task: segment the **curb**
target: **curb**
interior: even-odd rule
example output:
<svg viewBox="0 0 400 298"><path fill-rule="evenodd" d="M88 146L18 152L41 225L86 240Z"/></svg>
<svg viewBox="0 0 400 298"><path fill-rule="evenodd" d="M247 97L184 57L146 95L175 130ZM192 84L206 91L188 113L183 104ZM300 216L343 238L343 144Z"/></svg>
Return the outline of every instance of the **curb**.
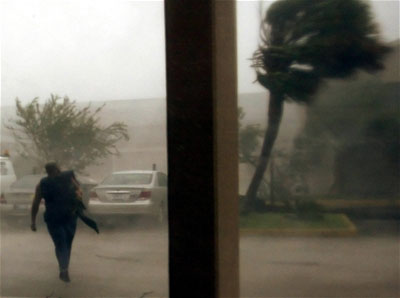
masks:
<svg viewBox="0 0 400 298"><path fill-rule="evenodd" d="M390 200L386 199L378 200L369 199L359 200L334 199L320 199L315 202L326 208L385 208L383 207L390 208L400 208L400 200Z"/></svg>
<svg viewBox="0 0 400 298"><path fill-rule="evenodd" d="M293 229L289 228L281 229L274 229L252 228L240 228L240 236L265 236L302 237L353 237L357 235L358 231L356 227L345 214L341 214L342 220L348 224L348 228L323 229Z"/></svg>

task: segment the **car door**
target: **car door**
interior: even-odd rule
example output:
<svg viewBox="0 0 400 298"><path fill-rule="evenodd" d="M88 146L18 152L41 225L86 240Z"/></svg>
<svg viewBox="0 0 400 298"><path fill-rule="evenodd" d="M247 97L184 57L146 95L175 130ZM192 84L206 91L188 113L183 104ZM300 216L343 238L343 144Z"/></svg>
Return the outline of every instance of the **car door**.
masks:
<svg viewBox="0 0 400 298"><path fill-rule="evenodd" d="M157 172L156 178L156 182L155 182L157 186L155 186L157 189L157 200L161 205L162 203L165 208L167 207L167 177L164 173L160 172Z"/></svg>
<svg viewBox="0 0 400 298"><path fill-rule="evenodd" d="M1 158L0 163L0 190L1 196L3 196L5 192L9 191L11 184L15 182L16 181L16 177L13 166L12 162L7 158Z"/></svg>

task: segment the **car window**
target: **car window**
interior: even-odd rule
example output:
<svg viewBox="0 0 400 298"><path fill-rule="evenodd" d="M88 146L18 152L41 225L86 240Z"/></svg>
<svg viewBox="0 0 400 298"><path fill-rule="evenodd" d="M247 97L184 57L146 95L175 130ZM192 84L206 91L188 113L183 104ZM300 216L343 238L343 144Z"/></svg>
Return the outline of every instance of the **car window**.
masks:
<svg viewBox="0 0 400 298"><path fill-rule="evenodd" d="M43 176L31 175L29 176L25 176L18 180L14 182L11 186L12 188L27 189L34 189L39 182Z"/></svg>
<svg viewBox="0 0 400 298"><path fill-rule="evenodd" d="M167 185L167 177L166 175L162 173L158 173L158 182L159 186L166 187Z"/></svg>
<svg viewBox="0 0 400 298"><path fill-rule="evenodd" d="M129 174L125 174L120 173L122 174L113 174L105 179L102 183L102 184L111 185L135 185L150 184L152 180L152 174L139 173Z"/></svg>

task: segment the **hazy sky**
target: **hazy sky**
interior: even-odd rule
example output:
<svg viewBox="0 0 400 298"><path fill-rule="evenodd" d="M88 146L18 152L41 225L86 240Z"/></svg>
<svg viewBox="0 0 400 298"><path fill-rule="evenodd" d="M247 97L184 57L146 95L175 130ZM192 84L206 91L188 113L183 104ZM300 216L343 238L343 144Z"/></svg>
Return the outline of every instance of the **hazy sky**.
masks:
<svg viewBox="0 0 400 298"><path fill-rule="evenodd" d="M1 104L6 105L13 104L17 96L25 103L37 96L44 100L52 93L69 96L78 101L125 99L160 97L165 96L165 46L163 1L155 1L48 0L2 0L1 59ZM249 92L264 91L261 87L252 83L255 77L249 59L257 47L259 20L259 4L255 1L239 1L237 7L239 92ZM381 24L383 39L390 41L399 38L399 1L376 1L372 3L377 21ZM268 6L272 1L265 1L264 7Z"/></svg>
<svg viewBox="0 0 400 298"><path fill-rule="evenodd" d="M2 6L2 103L11 104L17 96L25 102L37 96L44 99L52 93L69 96L73 99L85 101L94 100L128 99L165 96L165 49L163 1L104 1L100 0L90 1L86 0L72 1L48 0L4 0Z"/></svg>

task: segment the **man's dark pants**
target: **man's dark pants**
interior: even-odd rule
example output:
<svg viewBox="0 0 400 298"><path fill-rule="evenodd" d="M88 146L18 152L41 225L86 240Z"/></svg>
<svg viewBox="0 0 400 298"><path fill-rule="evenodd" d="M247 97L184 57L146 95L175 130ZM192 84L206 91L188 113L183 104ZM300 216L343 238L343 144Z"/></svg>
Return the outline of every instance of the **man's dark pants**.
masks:
<svg viewBox="0 0 400 298"><path fill-rule="evenodd" d="M61 271L69 270L68 269L70 258L73 239L75 234L77 223L77 217L73 216L60 223L46 222L49 233L54 243L55 247L55 251L59 265Z"/></svg>

